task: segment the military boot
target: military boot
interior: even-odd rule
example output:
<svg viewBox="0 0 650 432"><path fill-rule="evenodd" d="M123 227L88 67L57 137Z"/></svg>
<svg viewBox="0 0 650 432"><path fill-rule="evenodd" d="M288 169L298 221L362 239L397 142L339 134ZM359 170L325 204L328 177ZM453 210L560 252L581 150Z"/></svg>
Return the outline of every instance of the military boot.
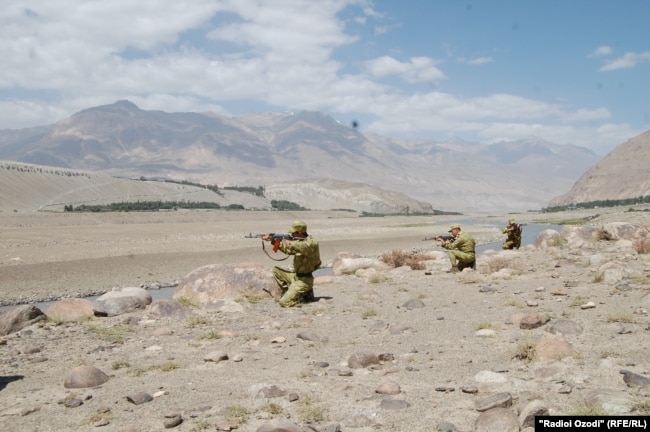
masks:
<svg viewBox="0 0 650 432"><path fill-rule="evenodd" d="M459 272L459 270L458 266L452 266L450 270L446 272L449 273L455 273Z"/></svg>
<svg viewBox="0 0 650 432"><path fill-rule="evenodd" d="M302 295L302 299L301 299L303 303L307 303L314 302L315 300L315 298L313 290L310 290Z"/></svg>

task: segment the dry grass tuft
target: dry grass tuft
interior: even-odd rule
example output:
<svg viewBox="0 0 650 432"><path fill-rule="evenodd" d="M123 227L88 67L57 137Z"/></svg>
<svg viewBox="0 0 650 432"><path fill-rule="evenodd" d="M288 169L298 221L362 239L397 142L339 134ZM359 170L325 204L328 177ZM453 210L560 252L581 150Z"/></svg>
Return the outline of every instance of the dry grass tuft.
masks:
<svg viewBox="0 0 650 432"><path fill-rule="evenodd" d="M390 252L383 253L380 258L381 261L393 267L409 266L414 270L423 270L427 267L424 263L427 259L423 256L415 253L397 249Z"/></svg>
<svg viewBox="0 0 650 432"><path fill-rule="evenodd" d="M636 240L634 243L634 247L637 253L640 254L646 254L650 253L650 238L644 238L642 239Z"/></svg>

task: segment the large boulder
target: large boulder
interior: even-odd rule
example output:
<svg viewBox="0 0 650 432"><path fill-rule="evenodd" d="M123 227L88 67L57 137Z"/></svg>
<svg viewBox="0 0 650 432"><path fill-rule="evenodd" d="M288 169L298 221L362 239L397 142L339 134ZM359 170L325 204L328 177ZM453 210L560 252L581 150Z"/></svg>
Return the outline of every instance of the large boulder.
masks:
<svg viewBox="0 0 650 432"><path fill-rule="evenodd" d="M114 289L98 297L93 303L95 315L100 316L117 316L138 309L143 309L152 302L152 297L145 289L137 287L125 287Z"/></svg>
<svg viewBox="0 0 650 432"><path fill-rule="evenodd" d="M380 272L386 272L393 268L379 259L371 258L367 258L353 253L345 252L339 252L337 255L332 264L332 271L334 275L350 275L355 274L358 270L367 269L374 269Z"/></svg>
<svg viewBox="0 0 650 432"><path fill-rule="evenodd" d="M53 303L45 310L45 314L49 319L62 322L81 321L94 317L94 313L93 302L89 300L76 298L69 298L57 301Z"/></svg>
<svg viewBox="0 0 650 432"><path fill-rule="evenodd" d="M620 239L631 240L642 239L650 236L650 234L646 228L639 225L622 222L612 222L602 226L602 237L607 240L622 240Z"/></svg>
<svg viewBox="0 0 650 432"><path fill-rule="evenodd" d="M560 234L562 238L566 243L570 249L582 249L594 247L596 242L598 239L594 229L589 227L569 225L565 225Z"/></svg>
<svg viewBox="0 0 650 432"><path fill-rule="evenodd" d="M74 368L66 378L64 382L64 388L89 388L98 386L103 384L109 380L109 376L99 369L93 366L82 365Z"/></svg>
<svg viewBox="0 0 650 432"><path fill-rule="evenodd" d="M560 233L556 231L551 229L547 229L538 234L534 242L535 247L542 249L546 249L552 247L561 247L563 243Z"/></svg>
<svg viewBox="0 0 650 432"><path fill-rule="evenodd" d="M8 311L0 312L0 336L7 335L18 331L32 324L45 319L46 317L42 311L33 305L22 305Z"/></svg>
<svg viewBox="0 0 650 432"><path fill-rule="evenodd" d="M250 262L234 264L214 264L201 267L193 271L180 281L173 294L172 298L176 300L183 298L196 302L204 306L224 299L233 300L245 294L265 292L274 297L281 297L281 291L273 278L271 270L268 266Z"/></svg>

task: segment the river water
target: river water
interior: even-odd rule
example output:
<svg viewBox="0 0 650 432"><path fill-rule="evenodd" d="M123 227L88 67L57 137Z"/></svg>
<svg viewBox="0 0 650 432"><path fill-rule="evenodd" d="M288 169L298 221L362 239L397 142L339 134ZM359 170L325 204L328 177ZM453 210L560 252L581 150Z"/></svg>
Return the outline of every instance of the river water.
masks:
<svg viewBox="0 0 650 432"><path fill-rule="evenodd" d="M538 235L543 231L548 229L552 229L560 232L562 227L558 225L530 224L524 226L522 232L522 247L533 243ZM159 289L152 289L148 291L154 301L162 299L169 299L173 294L175 287L168 287ZM476 247L476 253L479 254L489 249L500 250L504 239L495 242L483 244ZM52 302L37 302L32 304L37 307L42 311L46 310ZM331 268L322 268L315 272L315 276L327 275L331 274ZM0 312L12 309L16 306L0 306ZM462 226L471 226L473 221L462 221ZM92 301L99 296L92 296L85 299Z"/></svg>

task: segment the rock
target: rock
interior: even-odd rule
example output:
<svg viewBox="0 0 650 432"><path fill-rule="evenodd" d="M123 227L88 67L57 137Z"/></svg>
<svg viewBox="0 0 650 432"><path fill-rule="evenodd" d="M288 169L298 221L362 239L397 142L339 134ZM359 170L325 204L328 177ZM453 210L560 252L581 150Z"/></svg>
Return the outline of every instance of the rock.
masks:
<svg viewBox="0 0 650 432"><path fill-rule="evenodd" d="M401 307L409 310L423 308L425 307L425 303L418 299L410 299L401 306Z"/></svg>
<svg viewBox="0 0 650 432"><path fill-rule="evenodd" d="M109 377L99 369L93 366L82 365L73 369L64 382L64 388L89 388L98 386L108 381Z"/></svg>
<svg viewBox="0 0 650 432"><path fill-rule="evenodd" d="M560 319L555 321L549 325L546 329L548 332L559 336L564 335L577 335L582 333L582 329L580 325L573 321L564 319Z"/></svg>
<svg viewBox="0 0 650 432"><path fill-rule="evenodd" d="M562 238L570 249L583 249L594 247L594 244L597 239L593 235L594 229L587 227L572 225L565 225L560 234Z"/></svg>
<svg viewBox="0 0 650 432"><path fill-rule="evenodd" d="M535 247L539 249L545 249L553 247L562 247L563 241L561 235L556 230L548 229L541 232L536 238L534 242Z"/></svg>
<svg viewBox="0 0 650 432"><path fill-rule="evenodd" d="M577 350L569 342L559 339L543 338L535 343L535 359L540 361L557 360L574 356L578 354Z"/></svg>
<svg viewBox="0 0 650 432"><path fill-rule="evenodd" d="M602 228L602 238L606 240L619 240L623 239L628 240L634 240L640 238L644 238L649 236L648 230L638 225L622 222L612 222L605 224Z"/></svg>
<svg viewBox="0 0 650 432"><path fill-rule="evenodd" d="M501 392L488 397L483 399L476 402L476 411L483 412L489 410L496 407L507 408L512 407L512 395L508 392Z"/></svg>
<svg viewBox="0 0 650 432"><path fill-rule="evenodd" d="M124 287L120 288L115 288L105 293L95 300L104 301L110 299L120 298L125 297L136 297L142 302L144 306L150 305L152 302L152 297L146 289L138 287Z"/></svg>
<svg viewBox="0 0 650 432"><path fill-rule="evenodd" d="M601 388L589 390L584 398L585 404L588 407L603 411L607 414L612 415L618 415L630 413L635 403L634 397L625 392L613 389Z"/></svg>
<svg viewBox="0 0 650 432"><path fill-rule="evenodd" d="M627 385L629 387L644 387L650 385L650 378L644 376L628 370L620 370L620 373L623 374L623 380Z"/></svg>
<svg viewBox="0 0 650 432"><path fill-rule="evenodd" d="M30 325L45 319L47 318L40 309L32 305L22 305L8 311L0 312L0 336L4 336L18 331Z"/></svg>
<svg viewBox="0 0 650 432"><path fill-rule="evenodd" d="M201 267L193 271L180 281L173 294L173 299L186 298L197 302L201 305L206 305L216 301L226 299L233 300L247 293L269 293L274 297L279 297L282 293L273 278L269 267L258 263L246 262L235 264L214 264Z"/></svg>
<svg viewBox="0 0 650 432"><path fill-rule="evenodd" d="M474 428L474 432L492 432L496 431L503 432L519 432L519 425L517 417L511 410L504 408L496 407L481 413L475 421Z"/></svg>
<svg viewBox="0 0 650 432"><path fill-rule="evenodd" d="M524 316L520 321L518 326L522 329L533 329L541 326L547 323L550 319L549 315L538 313L531 314Z"/></svg>
<svg viewBox="0 0 650 432"><path fill-rule="evenodd" d="M507 378L501 374L495 372L489 371L479 371L475 376L475 381L481 383L502 383L507 382Z"/></svg>
<svg viewBox="0 0 650 432"><path fill-rule="evenodd" d="M392 395L399 394L401 391L400 387L397 383L391 382L382 382L375 390L375 392L379 394L383 394Z"/></svg>
<svg viewBox="0 0 650 432"><path fill-rule="evenodd" d="M156 300L158 301L153 302L150 308L150 313L155 316L161 317L165 317L186 318L195 313L189 308L180 304L178 301L169 299Z"/></svg>
<svg viewBox="0 0 650 432"><path fill-rule="evenodd" d="M85 299L73 298L59 300L53 303L45 310L45 315L51 320L63 322L82 321L93 317L94 315L93 302Z"/></svg>
<svg viewBox="0 0 650 432"><path fill-rule="evenodd" d="M163 421L163 425L165 429L168 429L173 428L180 425L183 421L183 419L181 415L175 414L177 415L174 415L170 416Z"/></svg>
<svg viewBox="0 0 650 432"><path fill-rule="evenodd" d="M203 359L206 362L217 362L217 363L221 361L228 360L229 358L228 354L224 352L218 351L214 351L204 356Z"/></svg>
<svg viewBox="0 0 650 432"><path fill-rule="evenodd" d="M312 331L301 331L295 336L299 339L307 341L315 342L319 342L321 341L321 337L314 332Z"/></svg>
<svg viewBox="0 0 650 432"><path fill-rule="evenodd" d="M532 400L522 409L519 415L519 423L521 428L534 427L535 420L535 416L549 416L549 411L548 407L542 400Z"/></svg>
<svg viewBox="0 0 650 432"><path fill-rule="evenodd" d="M353 369L364 368L369 366L373 364L380 364L379 358L376 354L364 352L360 352L358 353L354 353L350 355L347 361L349 367Z"/></svg>
<svg viewBox="0 0 650 432"><path fill-rule="evenodd" d="M383 399L380 404L380 408L388 410L399 410L408 408L410 405L407 401L403 400L391 399Z"/></svg>
<svg viewBox="0 0 650 432"><path fill-rule="evenodd" d="M287 420L281 419L275 419L271 421L266 423L265 423L256 429L256 432L303 432L303 428Z"/></svg>
<svg viewBox="0 0 650 432"><path fill-rule="evenodd" d="M116 316L131 312L137 309L143 309L147 306L141 298L134 296L124 296L120 297L110 297L103 300L98 299L93 302L94 315L98 316Z"/></svg>
<svg viewBox="0 0 650 432"><path fill-rule="evenodd" d="M138 405L149 402L153 400L153 396L145 392L139 392L126 396L127 401L128 401L136 405Z"/></svg>
<svg viewBox="0 0 650 432"><path fill-rule="evenodd" d="M387 272L393 268L379 259L371 258L364 258L359 255L347 252L339 252L337 255L332 264L332 271L334 275L352 275L358 270L372 268L378 271Z"/></svg>
<svg viewBox="0 0 650 432"><path fill-rule="evenodd" d="M261 398L268 399L286 396L289 393L286 390L274 385L270 385L262 383L254 385L249 388L249 393L255 398Z"/></svg>

